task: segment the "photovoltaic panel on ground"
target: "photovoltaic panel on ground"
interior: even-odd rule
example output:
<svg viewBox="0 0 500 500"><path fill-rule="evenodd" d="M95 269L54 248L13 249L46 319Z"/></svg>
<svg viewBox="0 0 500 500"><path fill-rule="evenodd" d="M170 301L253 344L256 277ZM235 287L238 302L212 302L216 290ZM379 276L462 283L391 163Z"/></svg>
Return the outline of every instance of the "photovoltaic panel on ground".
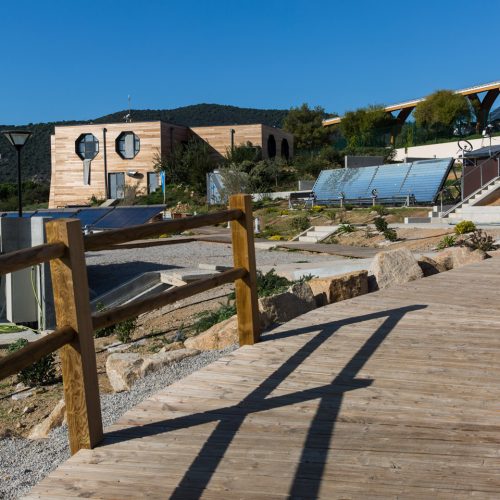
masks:
<svg viewBox="0 0 500 500"><path fill-rule="evenodd" d="M39 210L32 215L32 217L45 217L54 219L65 218L74 218L77 213L77 210L42 210L44 211Z"/></svg>
<svg viewBox="0 0 500 500"><path fill-rule="evenodd" d="M98 207L94 208L84 208L79 210L75 217L80 220L82 228L85 228L86 226L91 227L95 224L114 209L113 207L105 208L101 208Z"/></svg>
<svg viewBox="0 0 500 500"><path fill-rule="evenodd" d="M165 209L165 206L155 205L157 206L144 206L140 207L136 206L132 207L119 207L115 208L108 214L107 214L91 227L96 230L113 229L118 229L142 224L146 223L159 214Z"/></svg>
<svg viewBox="0 0 500 500"><path fill-rule="evenodd" d="M417 203L433 203L444 184L454 161L452 157L443 159L425 160L407 163L358 168L326 170L321 172L313 188L317 203L324 204L337 202L343 196L345 201L354 201L371 200L372 193L376 193L377 199L381 202L398 201L412 195Z"/></svg>

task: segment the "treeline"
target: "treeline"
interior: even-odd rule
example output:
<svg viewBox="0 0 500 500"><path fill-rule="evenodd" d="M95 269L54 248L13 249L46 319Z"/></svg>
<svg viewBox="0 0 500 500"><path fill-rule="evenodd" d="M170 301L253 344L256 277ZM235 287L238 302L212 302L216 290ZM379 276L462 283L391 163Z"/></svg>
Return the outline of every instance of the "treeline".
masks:
<svg viewBox="0 0 500 500"><path fill-rule="evenodd" d="M176 124L187 126L220 125L262 123L267 125L280 127L288 112L284 110L241 108L237 107L213 104L200 104L168 110L132 110L132 121L145 121L162 120ZM67 121L33 124L20 127L5 125L0 125L0 131L10 129L21 128L30 130L33 134L23 150L22 174L24 180L30 180L42 183L50 183L50 136L54 131L54 127L58 125L70 125L92 123L110 123L123 122L128 111L124 110L89 121ZM16 152L4 137L0 134L0 182L15 182L17 178L16 161Z"/></svg>

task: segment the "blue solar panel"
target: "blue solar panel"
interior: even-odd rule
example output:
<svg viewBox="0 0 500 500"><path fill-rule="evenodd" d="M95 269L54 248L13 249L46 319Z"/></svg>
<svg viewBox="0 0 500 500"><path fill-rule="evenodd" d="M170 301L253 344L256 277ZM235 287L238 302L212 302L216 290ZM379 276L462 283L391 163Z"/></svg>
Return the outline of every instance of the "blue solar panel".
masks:
<svg viewBox="0 0 500 500"><path fill-rule="evenodd" d="M17 218L18 216L18 212L8 212L4 214L4 217L13 218ZM23 218L29 218L36 212L31 211L29 212L23 212Z"/></svg>
<svg viewBox="0 0 500 500"><path fill-rule="evenodd" d="M82 209L76 214L76 218L78 218L81 222L81 226L84 227L88 226L91 227L107 214L113 210L111 206L110 208L86 208Z"/></svg>
<svg viewBox="0 0 500 500"><path fill-rule="evenodd" d="M53 219L66 218L75 218L75 214L77 213L77 210L40 210L33 214L33 217L49 217Z"/></svg>
<svg viewBox="0 0 500 500"><path fill-rule="evenodd" d="M444 183L454 161L451 157L445 159L427 160L408 163L346 169L326 170L321 172L313 188L318 203L327 203L339 199L343 192L345 200L370 200L372 195L372 190L376 190L378 200L400 199L412 194L418 203L433 202Z"/></svg>
<svg viewBox="0 0 500 500"><path fill-rule="evenodd" d="M93 225L93 229L117 229L146 223L164 210L165 206L156 206L117 207Z"/></svg>

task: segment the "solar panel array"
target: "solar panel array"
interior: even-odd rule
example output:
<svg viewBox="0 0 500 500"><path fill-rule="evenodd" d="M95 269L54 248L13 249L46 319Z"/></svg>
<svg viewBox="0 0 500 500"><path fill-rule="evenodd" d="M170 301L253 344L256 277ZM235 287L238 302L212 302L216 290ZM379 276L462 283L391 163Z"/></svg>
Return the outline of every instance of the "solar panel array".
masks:
<svg viewBox="0 0 500 500"><path fill-rule="evenodd" d="M53 219L66 218L74 218L80 220L82 228L101 230L110 229L117 229L146 223L150 220L158 215L165 209L165 205L155 205L153 206L115 207L107 207L64 209L42 210L31 212L23 212L23 218L38 217L45 217ZM5 217L14 218L18 216L18 212L6 212L0 213L0 217Z"/></svg>
<svg viewBox="0 0 500 500"><path fill-rule="evenodd" d="M412 195L417 203L434 202L453 164L453 157L444 159L424 160L408 163L358 168L348 168L332 170L325 170L321 172L313 188L317 203L328 204L341 199L354 201L371 200L372 193L376 193L377 199L385 202L402 199Z"/></svg>

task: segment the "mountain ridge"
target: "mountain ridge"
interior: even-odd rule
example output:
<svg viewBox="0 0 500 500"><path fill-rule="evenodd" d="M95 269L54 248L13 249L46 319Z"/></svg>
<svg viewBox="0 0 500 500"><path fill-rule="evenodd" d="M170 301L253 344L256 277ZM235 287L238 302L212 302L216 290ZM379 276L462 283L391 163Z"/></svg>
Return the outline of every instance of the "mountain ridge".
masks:
<svg viewBox="0 0 500 500"><path fill-rule="evenodd" d="M160 120L174 124L191 127L200 126L262 123L270 126L281 127L289 110L248 108L226 105L202 103L170 109L144 110L131 110L132 122ZM18 126L0 125L0 131L10 129L29 129L33 134L23 149L22 174L23 180L33 180L43 182L50 182L50 136L54 131L54 126L111 123L123 122L128 110L122 110L90 120L70 120L41 123ZM16 182L17 177L16 160L16 152L3 136L0 136L0 182Z"/></svg>

